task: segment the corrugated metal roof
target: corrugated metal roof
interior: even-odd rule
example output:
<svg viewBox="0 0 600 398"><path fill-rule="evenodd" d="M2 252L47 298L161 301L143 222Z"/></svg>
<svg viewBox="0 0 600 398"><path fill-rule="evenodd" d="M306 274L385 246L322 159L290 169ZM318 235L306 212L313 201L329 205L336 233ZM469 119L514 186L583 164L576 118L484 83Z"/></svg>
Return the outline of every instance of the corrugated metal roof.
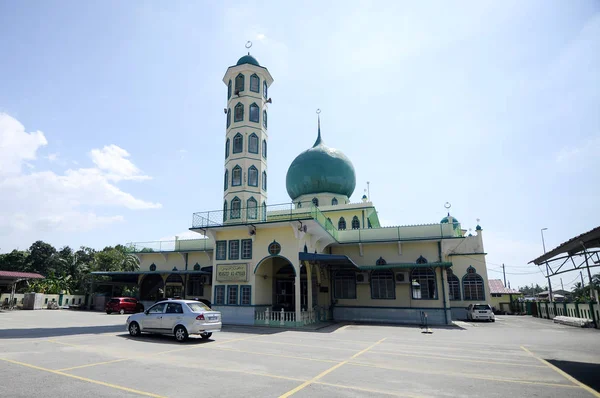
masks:
<svg viewBox="0 0 600 398"><path fill-rule="evenodd" d="M488 281L490 292L490 293L495 294L521 294L518 290L507 288L503 284L502 280L498 279L489 279Z"/></svg>
<svg viewBox="0 0 600 398"><path fill-rule="evenodd" d="M20 272L10 271L0 271L0 278L7 278L20 279L24 278L33 279L42 279L45 277L37 273Z"/></svg>
<svg viewBox="0 0 600 398"><path fill-rule="evenodd" d="M570 256L572 256L583 251L585 246L586 249L600 247L600 226L574 237L565 242L541 256L529 262L538 265L561 254L566 253Z"/></svg>

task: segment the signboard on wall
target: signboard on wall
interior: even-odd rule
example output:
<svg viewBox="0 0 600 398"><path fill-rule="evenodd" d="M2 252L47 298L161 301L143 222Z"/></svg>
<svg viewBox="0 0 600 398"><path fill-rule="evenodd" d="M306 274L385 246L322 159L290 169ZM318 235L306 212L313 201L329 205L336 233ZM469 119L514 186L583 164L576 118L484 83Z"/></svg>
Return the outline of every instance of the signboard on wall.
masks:
<svg viewBox="0 0 600 398"><path fill-rule="evenodd" d="M216 280L219 282L247 282L247 264L216 264Z"/></svg>

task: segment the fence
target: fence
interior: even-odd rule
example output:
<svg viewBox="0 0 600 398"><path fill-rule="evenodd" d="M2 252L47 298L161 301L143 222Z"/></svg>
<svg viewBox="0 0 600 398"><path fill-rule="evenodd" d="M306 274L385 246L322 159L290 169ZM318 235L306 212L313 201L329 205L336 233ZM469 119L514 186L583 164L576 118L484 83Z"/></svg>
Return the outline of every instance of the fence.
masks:
<svg viewBox="0 0 600 398"><path fill-rule="evenodd" d="M296 327L309 325L319 322L323 322L328 320L328 313L326 309L322 308L316 308L313 310L302 310L297 318L296 312L289 311L287 312L282 309L281 311L273 311L268 308L264 311L260 310L256 310L254 324L257 326L282 327Z"/></svg>
<svg viewBox="0 0 600 398"><path fill-rule="evenodd" d="M600 328L600 305L592 303L550 302L531 302L531 311L520 311L544 319L552 319L557 316L563 316L587 319L594 321L597 328ZM522 305L527 303L525 303L518 303L520 309L527 308Z"/></svg>

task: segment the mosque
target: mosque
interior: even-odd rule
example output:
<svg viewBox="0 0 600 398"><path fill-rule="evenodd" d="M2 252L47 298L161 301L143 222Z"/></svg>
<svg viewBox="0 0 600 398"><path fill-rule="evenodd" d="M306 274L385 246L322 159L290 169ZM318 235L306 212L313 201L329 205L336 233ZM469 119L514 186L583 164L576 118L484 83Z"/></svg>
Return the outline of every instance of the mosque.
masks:
<svg viewBox="0 0 600 398"><path fill-rule="evenodd" d="M200 298L210 301L213 309L221 311L224 324L234 324L296 327L324 321L358 321L406 324L449 324L456 319L465 319L468 304L488 302L490 298L481 227L477 226L476 235L466 234L458 220L449 214L438 223L389 227L381 226L375 206L365 194L359 202L350 202L357 183L352 161L339 150L327 146L322 137L319 118L314 145L300 154L292 161L286 176L286 186L291 202L286 204L269 205L267 200L268 180L268 106L271 102L268 91L273 82L270 72L248 53L227 69L223 81L227 88L227 99L223 178L223 203L219 210L194 213L190 230L198 233L199 239L130 244L131 251L141 260L138 272L96 272L96 276L110 277L111 283L138 285L140 298L146 307L162 297Z"/></svg>

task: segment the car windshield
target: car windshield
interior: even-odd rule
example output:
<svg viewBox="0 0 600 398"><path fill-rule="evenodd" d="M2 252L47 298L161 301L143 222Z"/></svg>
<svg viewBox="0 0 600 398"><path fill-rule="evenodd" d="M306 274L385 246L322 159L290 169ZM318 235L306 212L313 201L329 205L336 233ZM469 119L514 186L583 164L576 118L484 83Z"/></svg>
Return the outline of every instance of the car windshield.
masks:
<svg viewBox="0 0 600 398"><path fill-rule="evenodd" d="M111 303L119 303L119 299L112 299L108 302Z"/></svg>
<svg viewBox="0 0 600 398"><path fill-rule="evenodd" d="M476 305L475 304L474 309L479 310L488 310L491 308L487 305Z"/></svg>
<svg viewBox="0 0 600 398"><path fill-rule="evenodd" d="M208 306L201 302L198 302L194 303L187 303L187 306L190 308L192 312L196 312L209 311L211 310Z"/></svg>

